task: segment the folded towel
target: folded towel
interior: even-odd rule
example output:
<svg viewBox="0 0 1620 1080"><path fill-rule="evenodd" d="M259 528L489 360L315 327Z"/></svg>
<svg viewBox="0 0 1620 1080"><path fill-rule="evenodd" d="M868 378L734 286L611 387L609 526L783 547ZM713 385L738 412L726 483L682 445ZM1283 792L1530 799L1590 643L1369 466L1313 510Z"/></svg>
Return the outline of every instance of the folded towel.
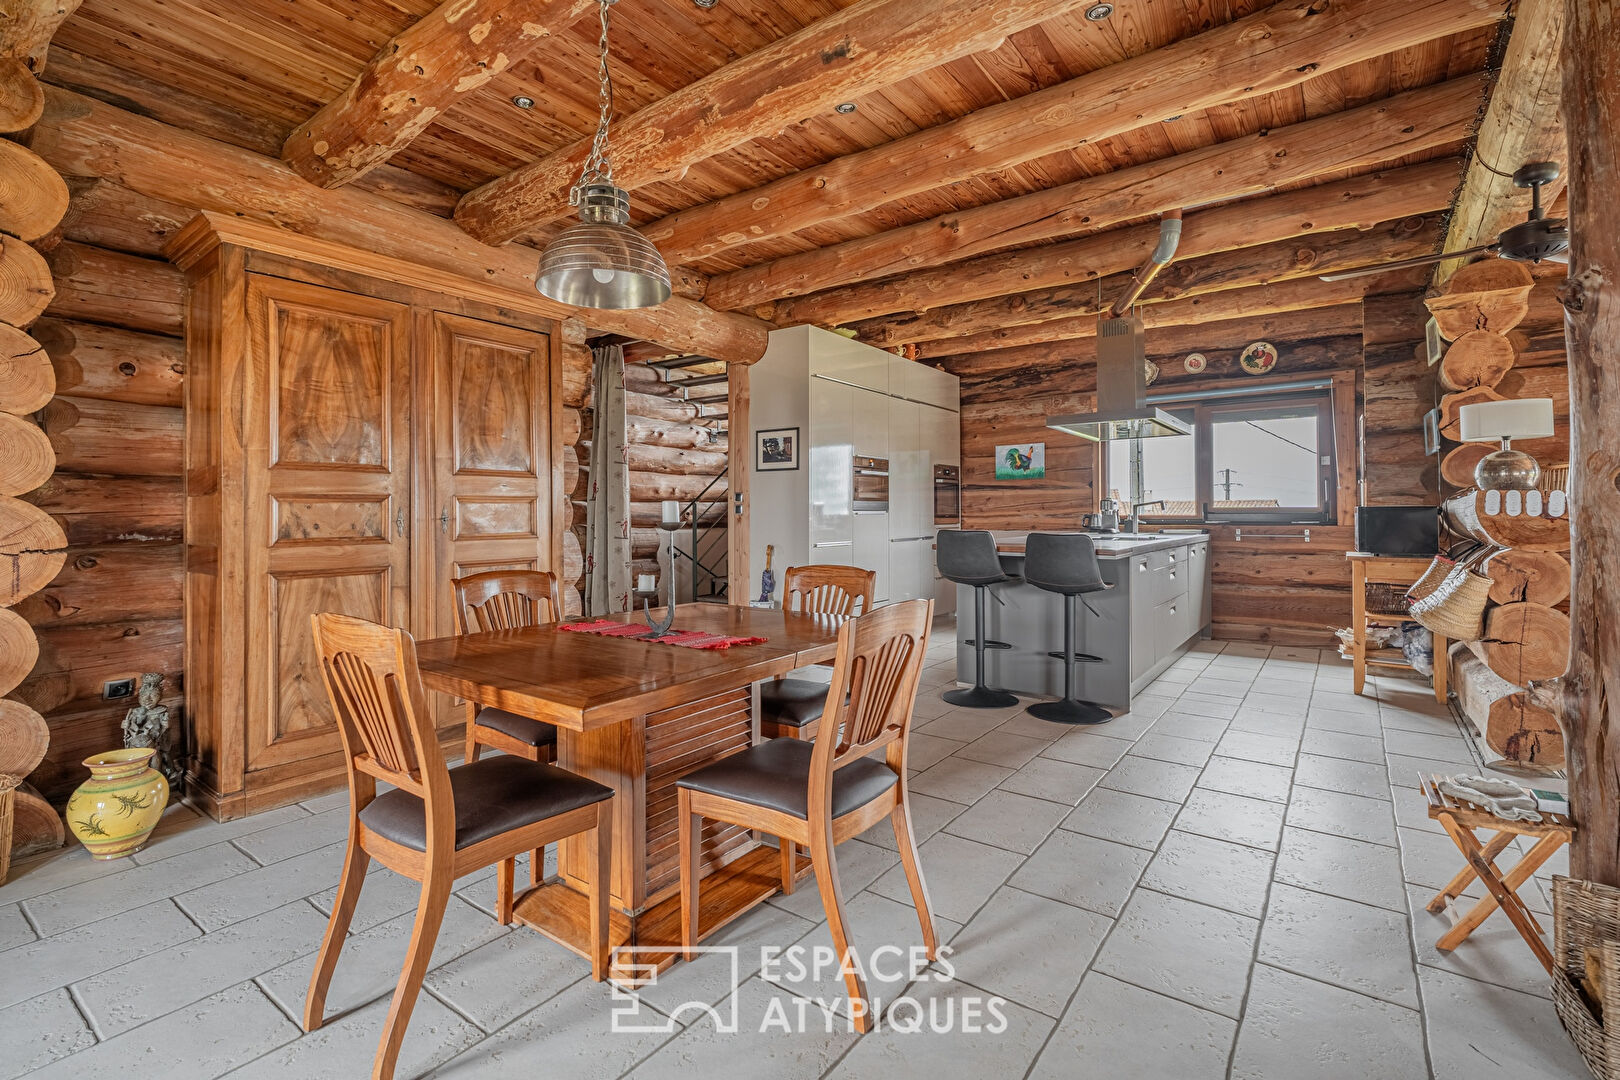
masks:
<svg viewBox="0 0 1620 1080"><path fill-rule="evenodd" d="M1444 794L1473 803L1489 811L1494 816L1512 821L1539 822L1544 819L1536 808L1536 800L1529 790L1513 782L1490 777L1459 775L1440 778L1439 787Z"/></svg>

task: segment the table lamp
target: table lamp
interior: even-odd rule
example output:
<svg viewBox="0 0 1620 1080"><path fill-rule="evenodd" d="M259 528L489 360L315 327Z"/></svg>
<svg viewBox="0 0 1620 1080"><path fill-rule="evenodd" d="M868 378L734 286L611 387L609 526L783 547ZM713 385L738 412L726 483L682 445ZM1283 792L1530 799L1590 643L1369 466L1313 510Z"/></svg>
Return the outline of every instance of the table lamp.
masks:
<svg viewBox="0 0 1620 1080"><path fill-rule="evenodd" d="M1530 490L1536 488L1541 468L1530 454L1511 448L1511 439L1546 438L1554 435L1553 400L1548 398L1531 399L1491 401L1461 406L1459 410L1460 441L1467 442L1500 440L1500 448L1481 459L1475 470L1475 483L1480 490Z"/></svg>

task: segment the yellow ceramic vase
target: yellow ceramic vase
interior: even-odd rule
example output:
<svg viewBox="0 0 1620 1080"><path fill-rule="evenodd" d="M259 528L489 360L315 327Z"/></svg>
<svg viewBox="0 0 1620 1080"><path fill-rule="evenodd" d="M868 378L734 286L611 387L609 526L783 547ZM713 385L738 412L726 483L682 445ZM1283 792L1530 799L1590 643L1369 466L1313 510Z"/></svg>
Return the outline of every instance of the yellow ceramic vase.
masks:
<svg viewBox="0 0 1620 1080"><path fill-rule="evenodd" d="M69 827L95 859L106 860L128 856L144 847L166 806L170 792L168 782L150 763L156 751L150 747L113 750L84 760L93 776L76 790L67 804L66 816Z"/></svg>

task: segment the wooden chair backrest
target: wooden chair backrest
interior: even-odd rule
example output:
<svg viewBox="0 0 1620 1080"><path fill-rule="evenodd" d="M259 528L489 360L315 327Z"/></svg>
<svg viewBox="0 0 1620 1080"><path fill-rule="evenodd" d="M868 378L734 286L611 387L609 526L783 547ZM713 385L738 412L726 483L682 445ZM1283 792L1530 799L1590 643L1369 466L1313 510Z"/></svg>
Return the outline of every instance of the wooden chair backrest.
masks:
<svg viewBox="0 0 1620 1080"><path fill-rule="evenodd" d="M448 770L439 747L419 674L412 635L348 615L320 613L310 617L324 682L342 739L356 813L375 796L375 781L379 779L425 799L430 823L435 817L435 807L452 808Z"/></svg>
<svg viewBox="0 0 1620 1080"><path fill-rule="evenodd" d="M805 614L828 614L842 616L865 614L872 610L875 572L856 567L839 565L813 565L789 568L784 575L784 610L797 610Z"/></svg>
<svg viewBox="0 0 1620 1080"><path fill-rule="evenodd" d="M556 575L549 572L532 570L493 570L453 579L451 583L459 633L466 633L513 629L560 621L564 617Z"/></svg>
<svg viewBox="0 0 1620 1080"><path fill-rule="evenodd" d="M918 599L890 605L846 621L841 628L827 700L830 706L814 745L811 771L810 806L816 807L818 788L830 804L833 769L887 746L887 763L903 777L910 724L927 647L934 601Z"/></svg>

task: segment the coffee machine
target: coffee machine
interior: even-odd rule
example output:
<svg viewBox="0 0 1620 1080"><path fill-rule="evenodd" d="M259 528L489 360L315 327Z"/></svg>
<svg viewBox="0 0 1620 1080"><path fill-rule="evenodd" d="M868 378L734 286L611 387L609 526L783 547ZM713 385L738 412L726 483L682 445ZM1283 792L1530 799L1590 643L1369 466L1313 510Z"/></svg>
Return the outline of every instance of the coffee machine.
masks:
<svg viewBox="0 0 1620 1080"><path fill-rule="evenodd" d="M1104 498L1100 500L1099 513L1082 515L1082 526L1089 531L1113 534L1119 530L1119 519L1118 504L1113 498Z"/></svg>

